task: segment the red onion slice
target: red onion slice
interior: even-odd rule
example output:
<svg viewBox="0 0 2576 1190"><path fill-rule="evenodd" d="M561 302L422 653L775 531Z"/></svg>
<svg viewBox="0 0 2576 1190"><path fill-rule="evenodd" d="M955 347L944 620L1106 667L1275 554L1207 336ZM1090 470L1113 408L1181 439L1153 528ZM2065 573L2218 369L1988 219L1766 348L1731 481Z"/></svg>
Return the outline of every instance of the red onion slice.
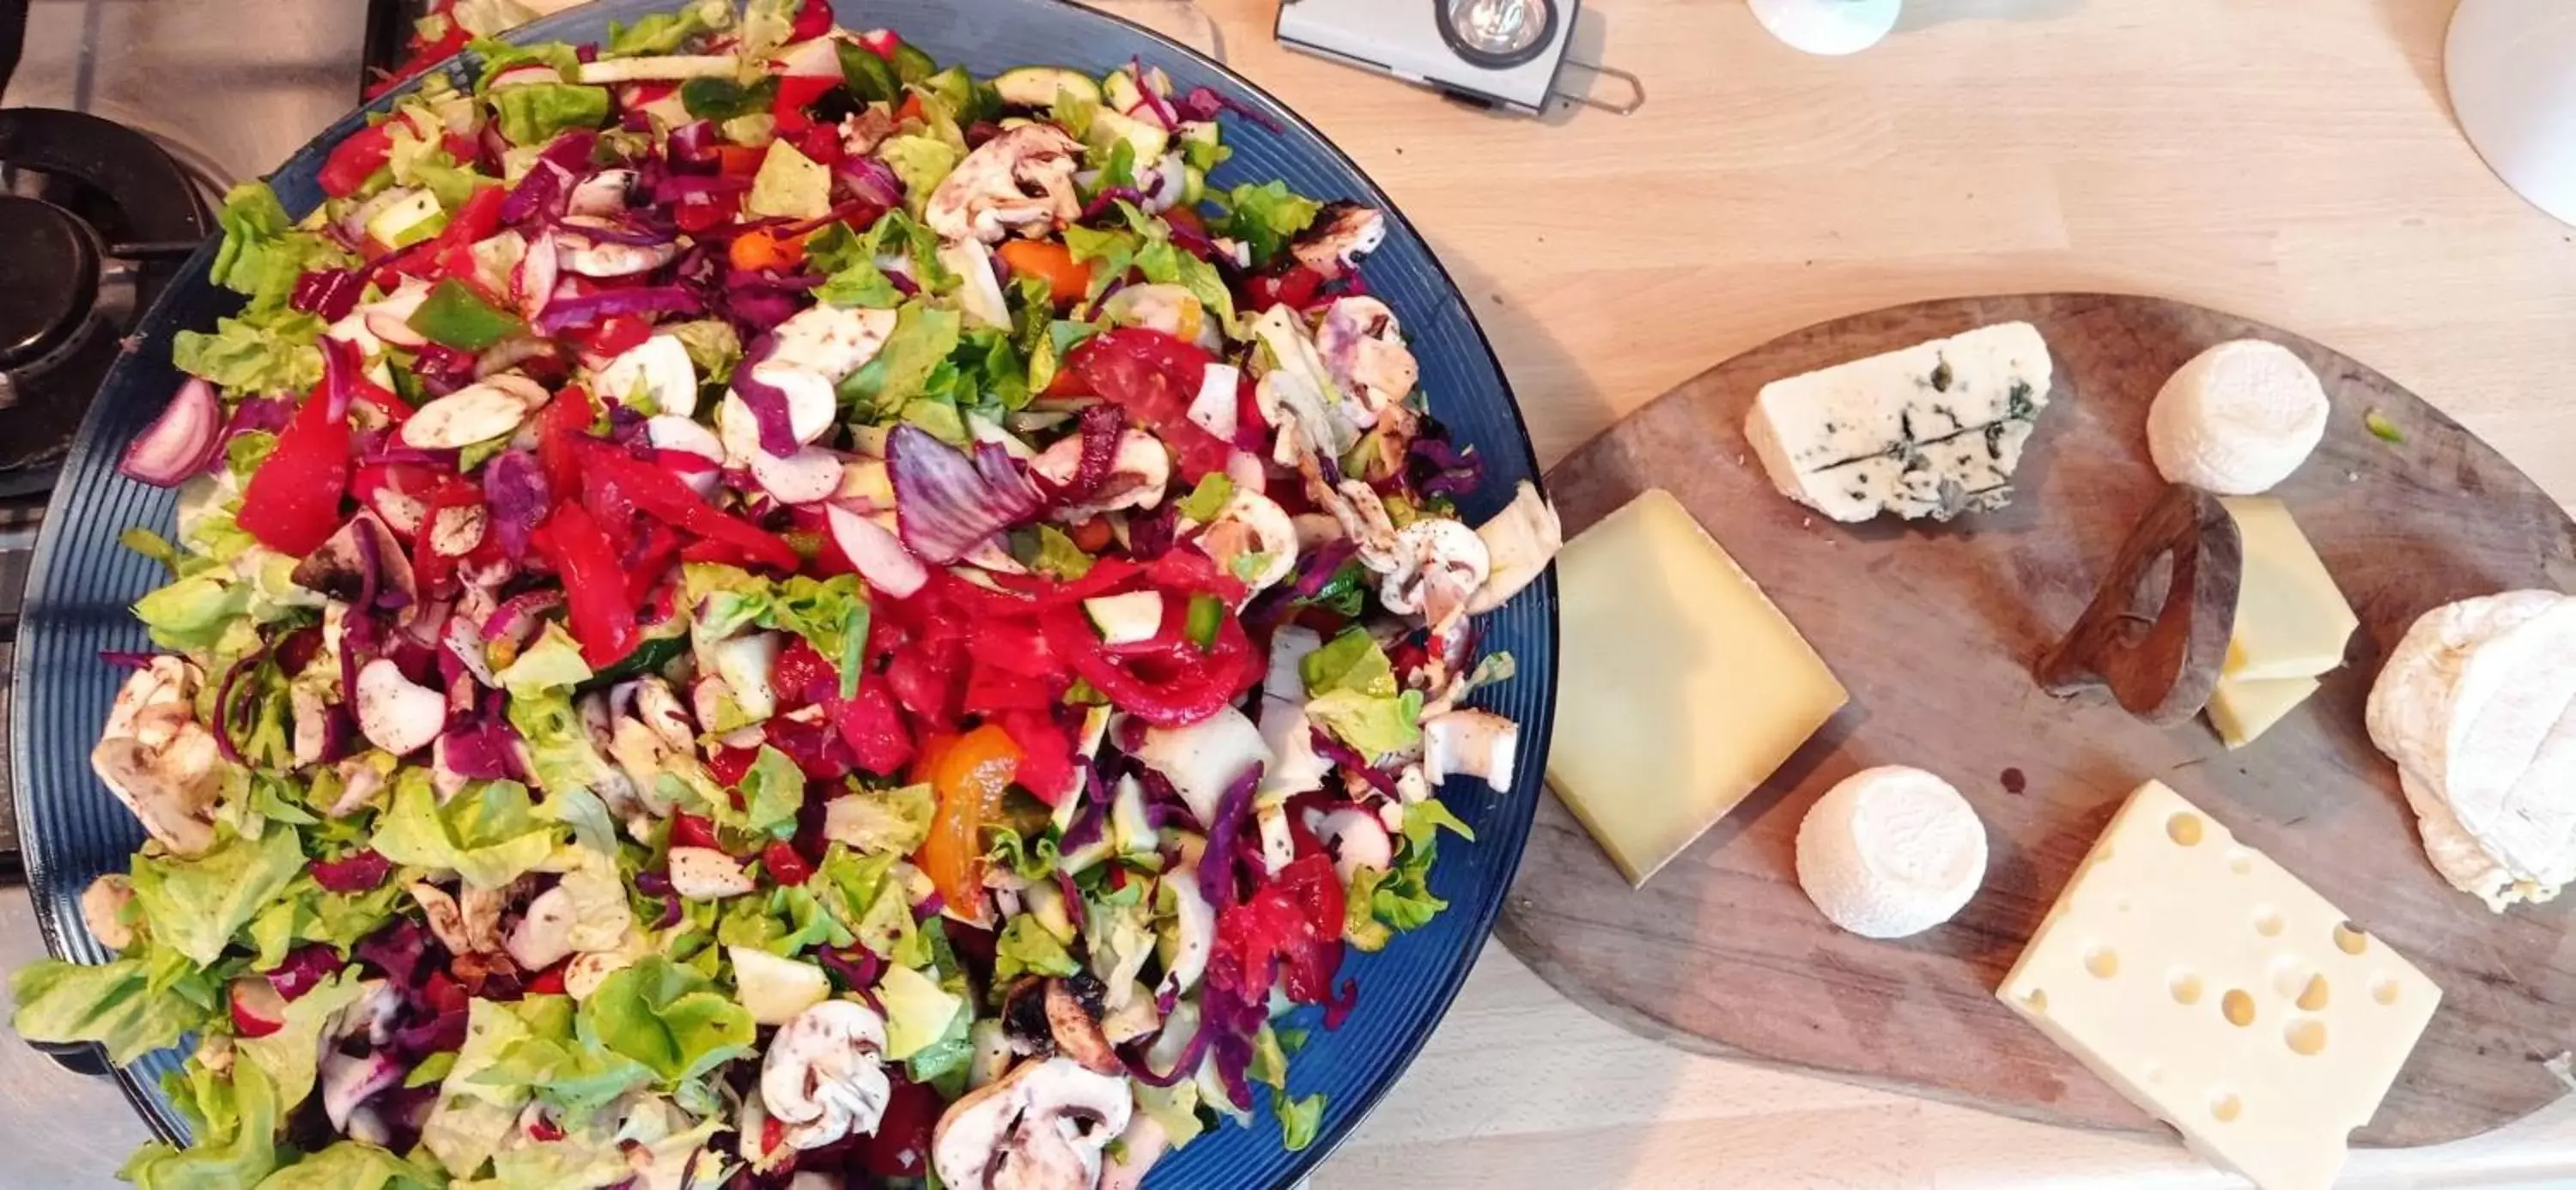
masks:
<svg viewBox="0 0 2576 1190"><path fill-rule="evenodd" d="M204 469L221 442L224 417L214 387L204 379L191 377L181 385L158 418L132 442L118 466L119 472L138 481L160 487L172 487Z"/></svg>

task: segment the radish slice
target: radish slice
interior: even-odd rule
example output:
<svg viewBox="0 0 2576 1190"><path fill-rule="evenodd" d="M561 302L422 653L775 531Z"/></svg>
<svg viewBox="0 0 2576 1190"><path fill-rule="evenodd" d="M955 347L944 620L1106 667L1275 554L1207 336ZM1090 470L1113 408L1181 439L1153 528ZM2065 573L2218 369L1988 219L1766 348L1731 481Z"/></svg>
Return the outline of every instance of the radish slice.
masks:
<svg viewBox="0 0 2576 1190"><path fill-rule="evenodd" d="M532 322L541 316L554 297L560 274L560 248L554 233L549 228L532 242L513 273L513 284L520 312Z"/></svg>
<svg viewBox="0 0 2576 1190"><path fill-rule="evenodd" d="M666 414L647 419L645 430L647 442L658 450L686 456L691 460L703 460L703 467L674 461L667 453L662 461L665 468L678 472L683 480L702 496L711 495L719 482L724 450L714 433L688 417Z"/></svg>
<svg viewBox="0 0 2576 1190"><path fill-rule="evenodd" d="M240 1038L259 1038L275 1033L284 1026L285 1000L266 976L237 977L228 984L230 1013Z"/></svg>
<svg viewBox="0 0 2576 1190"><path fill-rule="evenodd" d="M563 83L562 75L553 67L538 63L532 63L512 67L497 73L484 82L487 91L522 85Z"/></svg>
<svg viewBox="0 0 2576 1190"><path fill-rule="evenodd" d="M830 498L839 490L843 472L843 460L837 453L817 447L806 447L783 459L759 451L753 455L749 468L755 481L768 493L783 503L792 505L813 503Z"/></svg>
<svg viewBox="0 0 2576 1190"><path fill-rule="evenodd" d="M160 416L129 446L117 469L129 477L154 486L172 487L203 470L220 444L224 416L213 386L201 378L191 378L180 386Z"/></svg>
<svg viewBox="0 0 2576 1190"><path fill-rule="evenodd" d="M1356 871L1362 868L1382 872L1392 868L1392 842L1386 829L1374 814L1356 807L1344 807L1329 812L1307 811L1303 820L1327 853L1332 856L1338 878L1347 886Z"/></svg>
<svg viewBox="0 0 2576 1190"><path fill-rule="evenodd" d="M927 568L893 534L866 516L835 504L826 508L827 522L835 542L869 585L894 598L908 598L928 582Z"/></svg>
<svg viewBox="0 0 2576 1190"><path fill-rule="evenodd" d="M838 57L838 43L834 37L824 36L786 47L775 55L783 78L827 78L839 83L845 76Z"/></svg>
<svg viewBox="0 0 2576 1190"><path fill-rule="evenodd" d="M413 684L391 658L379 658L368 663L357 676L355 695L355 711L362 734L374 745L397 757L407 755L429 745L444 729L447 706L444 693Z"/></svg>

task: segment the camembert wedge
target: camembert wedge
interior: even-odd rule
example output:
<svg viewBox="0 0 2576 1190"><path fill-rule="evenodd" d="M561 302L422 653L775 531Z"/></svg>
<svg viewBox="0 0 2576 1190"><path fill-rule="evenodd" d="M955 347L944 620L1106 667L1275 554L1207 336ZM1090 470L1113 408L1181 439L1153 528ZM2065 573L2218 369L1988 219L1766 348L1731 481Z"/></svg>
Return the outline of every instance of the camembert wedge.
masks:
<svg viewBox="0 0 2576 1190"><path fill-rule="evenodd" d="M2369 1122L2426 1027L2442 991L2387 944L2355 928L2342 911L2168 787L2152 781L2135 791L2092 848L1998 992L2002 1001L2141 1107L2175 1127L2194 1151L2269 1190L2326 1190L2344 1162L2347 1133Z"/></svg>
<svg viewBox="0 0 2576 1190"><path fill-rule="evenodd" d="M1562 637L1558 707L1548 765L1549 784L1633 884L1641 884L1765 780L1848 700L1844 689L1790 622L1669 493L1651 489L1568 544L1558 559Z"/></svg>

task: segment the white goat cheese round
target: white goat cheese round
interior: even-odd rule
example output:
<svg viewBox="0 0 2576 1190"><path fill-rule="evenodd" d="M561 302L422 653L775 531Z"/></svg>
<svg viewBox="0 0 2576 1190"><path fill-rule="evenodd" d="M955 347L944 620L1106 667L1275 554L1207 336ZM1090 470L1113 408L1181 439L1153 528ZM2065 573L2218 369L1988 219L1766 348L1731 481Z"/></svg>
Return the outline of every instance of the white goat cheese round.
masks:
<svg viewBox="0 0 2576 1190"><path fill-rule="evenodd" d="M1801 886L1820 910L1839 927L1865 937L1892 938L1915 934L1951 919L1981 886L1989 853L1985 831L1975 811L1954 787L1931 773L1898 765L1868 769L1842 781L1823 796L1802 821L1796 844L1796 871Z"/></svg>
<svg viewBox="0 0 2576 1190"><path fill-rule="evenodd" d="M2219 344L2196 356L2168 379L2150 407L2147 441L2157 470L2168 480L2227 495L2258 495L2288 478L2320 444L2331 406L2316 373L2287 348L2263 340L2239 340Z"/></svg>

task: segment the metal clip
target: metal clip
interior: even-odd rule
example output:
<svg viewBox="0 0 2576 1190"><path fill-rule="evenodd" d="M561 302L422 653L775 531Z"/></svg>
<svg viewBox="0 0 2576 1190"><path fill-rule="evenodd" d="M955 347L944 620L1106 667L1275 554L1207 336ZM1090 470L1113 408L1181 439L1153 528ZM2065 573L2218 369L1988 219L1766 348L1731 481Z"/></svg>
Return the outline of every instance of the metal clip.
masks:
<svg viewBox="0 0 2576 1190"><path fill-rule="evenodd" d="M1628 71L1567 57L1563 61L1564 66L1578 67L1591 73L1596 79L1609 78L1625 83L1630 93L1630 99L1623 104L1604 101L1593 97L1590 86L1579 93L1564 91L1551 87L1549 97L1569 101L1621 116L1630 115L1642 108L1647 99L1641 78Z"/></svg>

